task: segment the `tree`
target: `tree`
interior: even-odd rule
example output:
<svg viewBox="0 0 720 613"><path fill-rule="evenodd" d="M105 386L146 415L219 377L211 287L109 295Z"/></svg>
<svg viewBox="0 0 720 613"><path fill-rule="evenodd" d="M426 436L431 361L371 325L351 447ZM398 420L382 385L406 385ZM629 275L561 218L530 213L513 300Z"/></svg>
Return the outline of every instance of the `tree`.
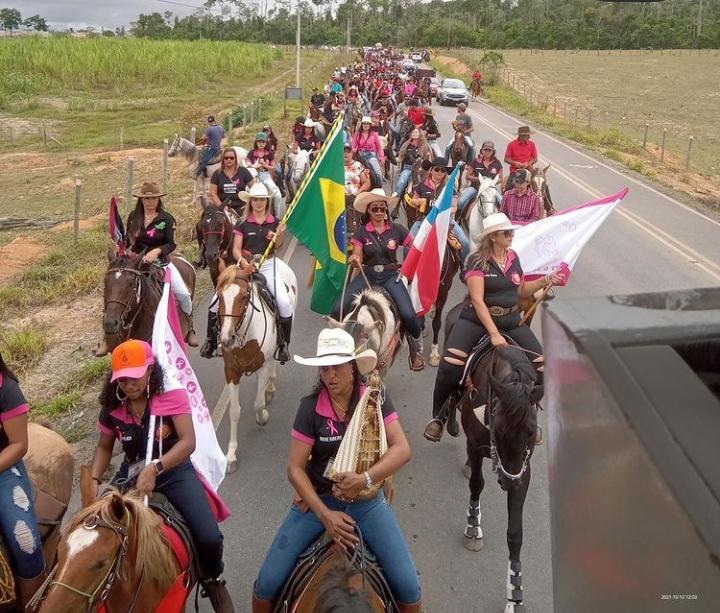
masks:
<svg viewBox="0 0 720 613"><path fill-rule="evenodd" d="M3 29L11 32L18 29L23 22L21 14L17 9L2 8L4 9L0 9L0 27Z"/></svg>
<svg viewBox="0 0 720 613"><path fill-rule="evenodd" d="M131 24L131 33L137 37L158 38L167 38L171 35L172 29L166 24L162 14L155 12L149 15L141 14L136 22Z"/></svg>
<svg viewBox="0 0 720 613"><path fill-rule="evenodd" d="M47 32L49 28L45 19L36 14L30 17L26 18L23 22L23 24L26 28L37 31Z"/></svg>

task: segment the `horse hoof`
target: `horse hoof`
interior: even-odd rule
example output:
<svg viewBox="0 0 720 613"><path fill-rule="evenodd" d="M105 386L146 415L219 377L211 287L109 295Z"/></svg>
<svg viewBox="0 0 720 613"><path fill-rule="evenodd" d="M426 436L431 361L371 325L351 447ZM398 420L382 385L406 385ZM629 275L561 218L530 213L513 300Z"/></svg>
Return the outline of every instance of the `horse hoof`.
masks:
<svg viewBox="0 0 720 613"><path fill-rule="evenodd" d="M231 474L237 471L237 461L228 461L226 469L226 474Z"/></svg>
<svg viewBox="0 0 720 613"><path fill-rule="evenodd" d="M266 425L269 419L269 413L266 409L262 409L262 411L256 413L256 421L257 425L264 426Z"/></svg>
<svg viewBox="0 0 720 613"><path fill-rule="evenodd" d="M478 552L482 550L484 546L484 539L482 538L477 539L475 538L464 537L464 546L466 550L474 552Z"/></svg>

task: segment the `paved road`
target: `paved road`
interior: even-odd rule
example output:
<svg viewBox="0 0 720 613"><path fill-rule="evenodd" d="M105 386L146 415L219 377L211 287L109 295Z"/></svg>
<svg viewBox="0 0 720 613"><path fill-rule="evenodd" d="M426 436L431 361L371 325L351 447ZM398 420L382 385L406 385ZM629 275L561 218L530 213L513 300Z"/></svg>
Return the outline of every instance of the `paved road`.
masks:
<svg viewBox="0 0 720 613"><path fill-rule="evenodd" d="M446 437L441 444L431 445L422 438L422 430L429 416L434 369L410 374L405 350L386 380L414 452L412 462L397 476L398 493L394 507L413 553L421 578L427 612L502 612L505 602L505 576L507 560L505 499L485 466L488 485L481 501L486 547L481 553L468 553L461 545L469 489L462 473L464 440ZM623 292L636 292L716 285L720 278L720 224L595 158L538 131L534 136L544 161L552 163L550 182L557 208L578 204L628 186L631 190L625 201L584 250L569 287L558 290L558 299ZM239 470L226 478L221 490L234 514L223 526L226 540L226 574L238 611L248 611L252 584L272 537L287 510L291 494L285 474L290 429L299 399L313 387L315 371L293 363L280 368L278 392L270 409L272 418L266 427L255 426L252 405L256 378L248 379L241 397L244 409L240 422ZM533 478L525 509L525 538L522 555L526 600L530 612L543 613L553 611L546 452L543 446L533 456ZM475 140L494 139L500 155L521 122L483 103L472 103L470 112L475 125ZM291 350L310 356L323 321L309 311L307 289L301 296ZM209 403L213 407L223 387L221 361L209 363L195 354L191 356ZM307 277L310 259L302 247L295 248L290 261L302 284ZM447 130L455 110L435 107L441 128ZM219 430L219 439L225 448L228 438L226 417ZM461 300L461 285L456 282L450 304Z"/></svg>

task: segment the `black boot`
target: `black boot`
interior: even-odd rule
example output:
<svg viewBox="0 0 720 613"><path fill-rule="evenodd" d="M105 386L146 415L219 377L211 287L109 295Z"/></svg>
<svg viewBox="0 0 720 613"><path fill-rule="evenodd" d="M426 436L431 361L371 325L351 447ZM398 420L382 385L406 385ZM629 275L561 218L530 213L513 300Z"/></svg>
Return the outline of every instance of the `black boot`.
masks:
<svg viewBox="0 0 720 613"><path fill-rule="evenodd" d="M207 331L207 337L200 351L200 356L209 359L214 357L217 351L218 329L218 314L208 310Z"/></svg>
<svg viewBox="0 0 720 613"><path fill-rule="evenodd" d="M288 350L291 335L292 325L292 317L284 318L280 317L277 322L278 336L278 343L274 358L282 364L284 364L290 360L290 356Z"/></svg>

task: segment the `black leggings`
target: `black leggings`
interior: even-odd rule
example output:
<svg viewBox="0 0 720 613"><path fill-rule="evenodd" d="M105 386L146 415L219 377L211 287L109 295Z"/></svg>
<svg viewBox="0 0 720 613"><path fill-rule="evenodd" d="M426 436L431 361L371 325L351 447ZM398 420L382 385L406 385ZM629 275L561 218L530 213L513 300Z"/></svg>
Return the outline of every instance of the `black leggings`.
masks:
<svg viewBox="0 0 720 613"><path fill-rule="evenodd" d="M444 346L443 356L440 362L434 388L433 403L433 417L437 417L450 394L456 389L460 382L467 358L476 344L487 332L483 324L460 318L452 328ZM519 314L515 313L511 315L494 320L499 330L511 338L521 347L542 355L542 347L529 326L525 325L519 326ZM448 363L447 357L462 362L462 365ZM450 349L457 350L465 355L455 355ZM530 354L529 358L531 362L536 358Z"/></svg>

